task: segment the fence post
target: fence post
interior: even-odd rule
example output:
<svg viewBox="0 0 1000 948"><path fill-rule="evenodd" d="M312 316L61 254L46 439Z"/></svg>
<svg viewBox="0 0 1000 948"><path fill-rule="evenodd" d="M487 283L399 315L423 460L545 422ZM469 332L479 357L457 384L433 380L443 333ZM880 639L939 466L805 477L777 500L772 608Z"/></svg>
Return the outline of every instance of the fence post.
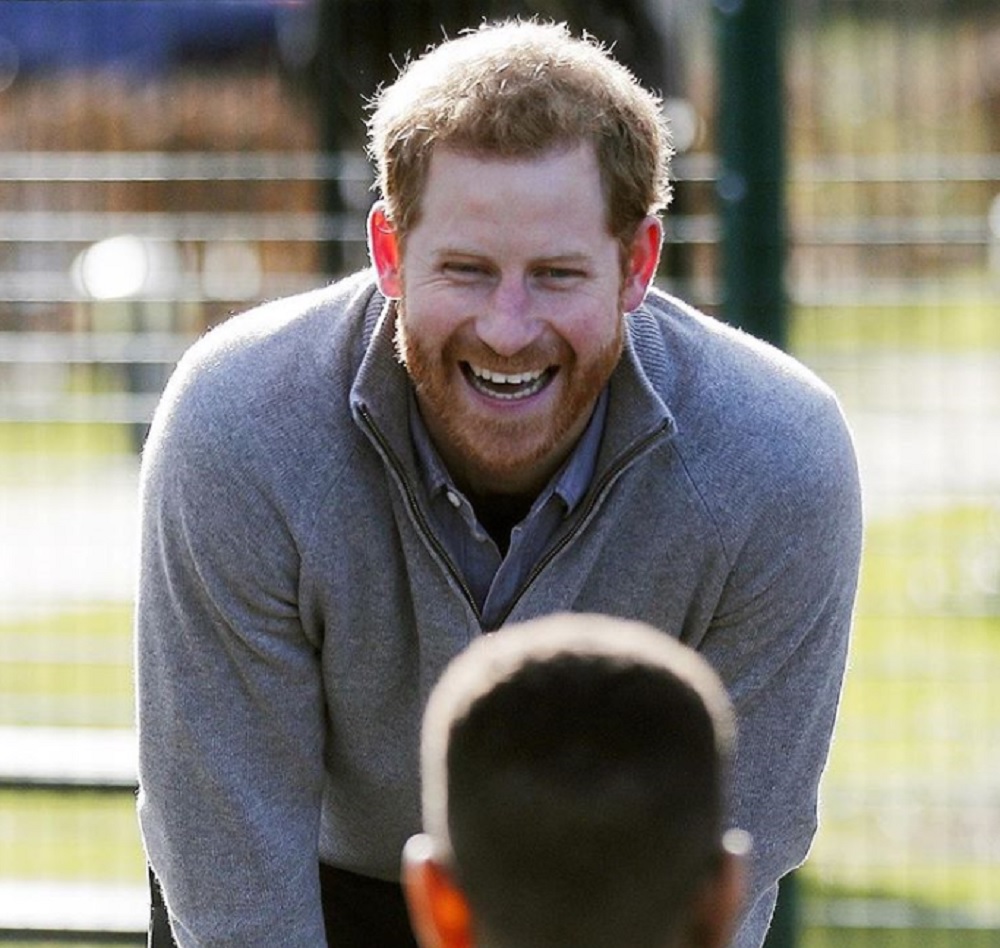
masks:
<svg viewBox="0 0 1000 948"><path fill-rule="evenodd" d="M719 92L717 127L719 162L717 189L722 235L723 318L783 348L787 338L787 319L783 275L785 252L784 197L785 156L784 105L782 75L783 0L715 0L718 30Z"/></svg>
<svg viewBox="0 0 1000 948"><path fill-rule="evenodd" d="M714 0L717 22L717 46L719 67L718 136L719 172L717 182L721 228L722 317L728 321L782 348L787 345L787 303L784 286L785 238L784 204L785 144L782 51L785 0ZM794 948L799 939L799 899L797 878L793 873L781 881L775 915L764 948Z"/></svg>
<svg viewBox="0 0 1000 948"><path fill-rule="evenodd" d="M801 903L799 891L800 881L797 874L793 872L785 876L779 884L779 893L774 915L763 948L793 948L800 942L800 911Z"/></svg>

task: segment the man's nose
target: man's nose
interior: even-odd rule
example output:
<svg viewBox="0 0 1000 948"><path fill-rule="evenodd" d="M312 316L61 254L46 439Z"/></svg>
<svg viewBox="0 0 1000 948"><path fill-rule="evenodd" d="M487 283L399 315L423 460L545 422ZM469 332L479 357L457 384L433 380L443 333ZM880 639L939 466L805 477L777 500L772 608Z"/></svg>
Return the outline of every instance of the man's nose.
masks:
<svg viewBox="0 0 1000 948"><path fill-rule="evenodd" d="M542 325L536 314L530 292L520 278L504 278L499 280L483 304L483 308L476 321L476 328L479 339L500 356L512 356L530 346L541 335Z"/></svg>

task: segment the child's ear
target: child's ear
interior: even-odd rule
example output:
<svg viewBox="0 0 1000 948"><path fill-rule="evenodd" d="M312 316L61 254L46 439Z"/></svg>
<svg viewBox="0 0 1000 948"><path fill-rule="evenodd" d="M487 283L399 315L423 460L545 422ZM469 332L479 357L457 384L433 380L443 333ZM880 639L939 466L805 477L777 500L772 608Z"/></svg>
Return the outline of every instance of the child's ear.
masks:
<svg viewBox="0 0 1000 948"><path fill-rule="evenodd" d="M377 284L381 293L388 299L398 299L402 296L401 261L398 234L388 215L386 205L382 200L374 204L369 213L367 221L367 230L369 254L376 273Z"/></svg>
<svg viewBox="0 0 1000 948"><path fill-rule="evenodd" d="M731 941L744 905L746 886L746 861L749 850L749 835L740 832L736 845L724 847L716 870L706 882L696 897L692 912L690 944L699 948L725 948Z"/></svg>
<svg viewBox="0 0 1000 948"><path fill-rule="evenodd" d="M465 897L454 881L448 869L434 857L432 840L423 833L408 840L403 852L402 881L413 930L422 948L473 948L471 916Z"/></svg>

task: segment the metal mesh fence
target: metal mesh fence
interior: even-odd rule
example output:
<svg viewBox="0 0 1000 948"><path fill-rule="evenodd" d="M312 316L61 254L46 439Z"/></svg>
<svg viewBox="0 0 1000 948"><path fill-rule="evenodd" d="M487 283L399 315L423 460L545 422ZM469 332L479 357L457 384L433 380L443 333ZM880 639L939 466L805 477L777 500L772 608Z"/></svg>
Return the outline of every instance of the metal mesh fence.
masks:
<svg viewBox="0 0 1000 948"><path fill-rule="evenodd" d="M973 4L792 4L787 83L790 124L789 215L793 229L788 282L794 304L792 347L838 389L857 437L866 494L867 540L851 668L835 748L823 795L822 828L806 872L808 921L817 944L856 942L865 929L872 944L987 944L1000 928L1000 832L996 754L1000 704L991 685L1000 667L1000 454L1000 271L997 267L997 214L1000 173L1000 10Z"/></svg>
<svg viewBox="0 0 1000 948"><path fill-rule="evenodd" d="M226 56L186 53L165 61L32 65L0 10L0 684L0 929L64 906L61 924L128 934L144 924L144 876L130 793L131 720L130 632L135 543L137 448L166 373L192 338L233 311L325 281L333 243L345 270L360 264L369 172L357 151L324 153L324 117L305 73L290 67L273 20ZM801 878L801 943L808 945L993 945L1000 926L1000 774L996 754L1000 720L1000 508L1000 9L986 3L801 0L788 4L786 53L789 345L838 391L857 439L866 496L867 544L849 680L821 808L821 832ZM711 5L677 0L651 5L670 63L668 104L681 147L660 283L712 313L721 303L714 150L718 137L716 66Z"/></svg>

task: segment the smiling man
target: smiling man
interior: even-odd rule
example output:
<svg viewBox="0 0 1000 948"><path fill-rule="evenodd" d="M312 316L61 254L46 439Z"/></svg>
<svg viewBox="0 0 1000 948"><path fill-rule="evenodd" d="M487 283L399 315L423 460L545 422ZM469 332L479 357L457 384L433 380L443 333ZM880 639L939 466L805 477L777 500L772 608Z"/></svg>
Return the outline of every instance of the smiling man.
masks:
<svg viewBox="0 0 1000 948"><path fill-rule="evenodd" d="M483 26L412 61L376 101L369 131L381 195L368 220L372 268L312 294L268 304L213 331L185 356L162 399L142 463L143 540L137 624L141 826L178 945L413 946L398 880L401 846L419 827L418 732L426 698L446 664L478 637L554 612L588 612L641 620L699 650L731 692L740 733L729 818L756 839L735 945L756 948L764 938L780 877L804 859L816 827L817 785L825 764L844 668L860 550L860 494L850 437L831 391L792 359L653 289L668 187L669 140L658 101L603 50L555 25L510 23Z"/></svg>
<svg viewBox="0 0 1000 948"><path fill-rule="evenodd" d="M406 236L405 268L402 264L401 241L383 202L375 206L370 217L370 243L381 292L398 301L397 348L414 384L422 418L448 470L474 503L488 508L491 497L504 496L525 514L535 497L570 454L621 356L624 330L622 314L639 306L657 266L661 230L657 217L644 217L628 245L623 273L622 249L608 231L606 203L594 148L590 143L558 144L539 155L499 161L443 147L431 158L420 204L420 219Z"/></svg>

